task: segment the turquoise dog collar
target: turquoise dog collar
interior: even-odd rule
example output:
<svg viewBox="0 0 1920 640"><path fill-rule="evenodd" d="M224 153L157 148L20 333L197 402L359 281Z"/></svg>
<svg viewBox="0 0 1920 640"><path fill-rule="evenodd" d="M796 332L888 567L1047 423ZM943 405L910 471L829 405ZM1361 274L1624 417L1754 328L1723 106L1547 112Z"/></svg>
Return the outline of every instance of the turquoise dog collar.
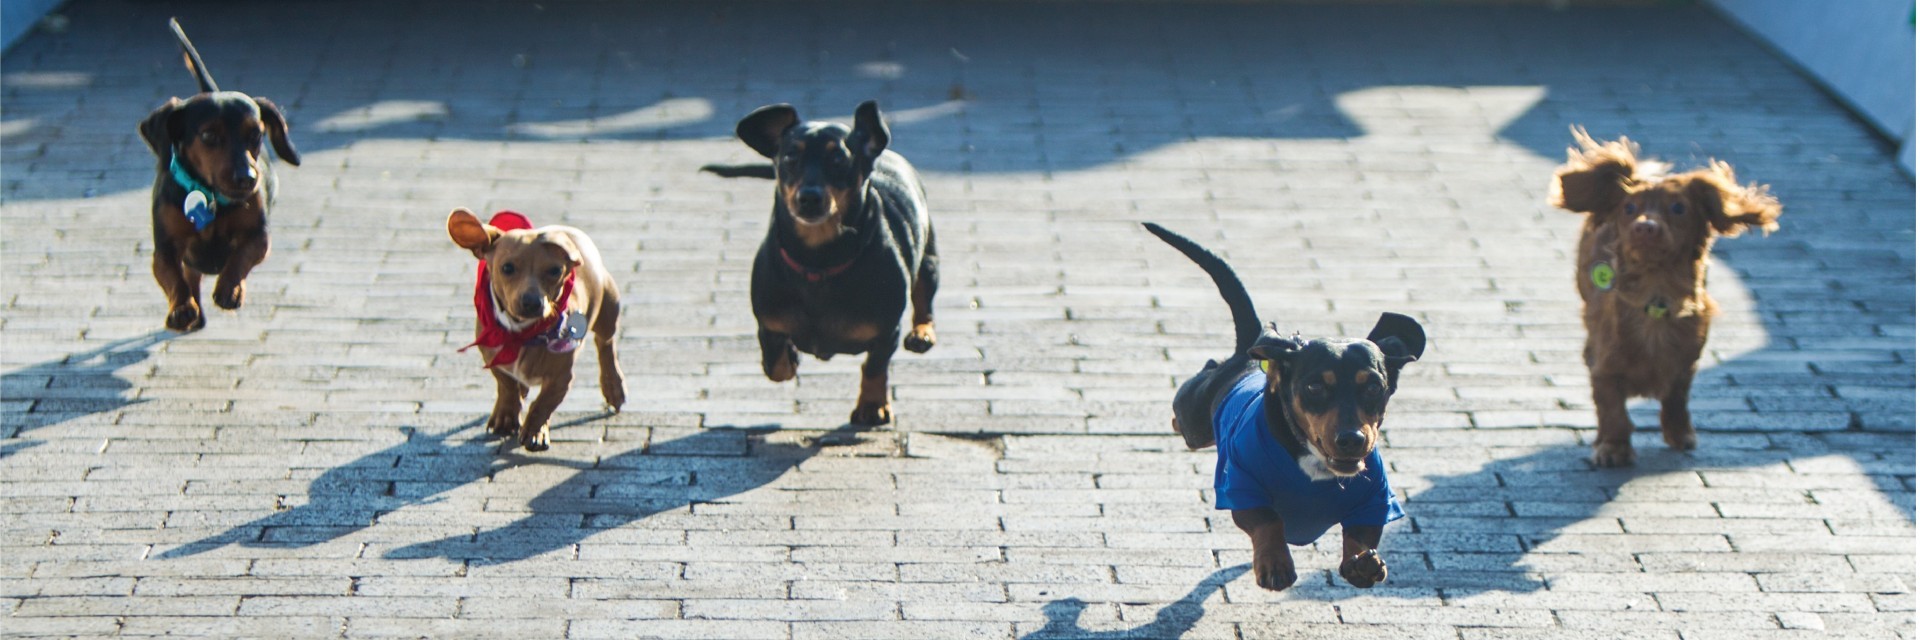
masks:
<svg viewBox="0 0 1920 640"><path fill-rule="evenodd" d="M196 231L203 231L215 217L218 207L232 204L232 199L226 197L217 191L193 178L178 161L176 153L170 160L169 168L172 179L188 192L182 204L182 210L185 216L194 226Z"/></svg>

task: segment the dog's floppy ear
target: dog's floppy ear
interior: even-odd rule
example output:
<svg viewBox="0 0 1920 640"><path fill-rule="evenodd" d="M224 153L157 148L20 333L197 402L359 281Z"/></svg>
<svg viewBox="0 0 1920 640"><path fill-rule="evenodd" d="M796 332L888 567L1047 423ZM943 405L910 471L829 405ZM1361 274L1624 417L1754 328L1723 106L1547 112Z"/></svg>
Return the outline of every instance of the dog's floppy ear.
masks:
<svg viewBox="0 0 1920 640"><path fill-rule="evenodd" d="M1742 187L1735 178L1732 167L1725 162L1713 161L1708 168L1693 172L1687 176L1687 196L1690 206L1704 215L1718 234L1731 237L1737 236L1750 227L1769 233L1778 228L1777 219L1781 213L1781 207L1777 199L1768 193L1768 186L1755 184Z"/></svg>
<svg viewBox="0 0 1920 640"><path fill-rule="evenodd" d="M265 98L255 97L254 101L260 110L262 120L268 129L270 142L277 156L282 160L294 166L300 166L300 156L288 137L289 125L281 109L273 102Z"/></svg>
<svg viewBox="0 0 1920 640"><path fill-rule="evenodd" d="M1602 214L1616 210L1625 198L1629 186L1637 182L1637 145L1623 137L1616 141L1600 143L1591 138L1584 129L1575 127L1573 133L1577 145L1568 149L1568 162L1558 168L1549 189L1549 204L1574 212L1593 214Z"/></svg>
<svg viewBox="0 0 1920 640"><path fill-rule="evenodd" d="M1265 362L1263 369L1276 365L1283 371L1292 364L1293 359L1306 344L1299 336L1282 336L1273 325L1269 324L1248 350L1249 357Z"/></svg>
<svg viewBox="0 0 1920 640"><path fill-rule="evenodd" d="M538 241L545 249L551 252L556 256L566 261L570 269L579 267L582 262L578 247L571 237L565 233L555 232L546 232L539 235Z"/></svg>
<svg viewBox="0 0 1920 640"><path fill-rule="evenodd" d="M1383 313L1366 338L1380 348L1391 368L1397 369L1409 363L1416 361L1423 355L1426 344L1426 337L1422 325L1409 316L1390 312Z"/></svg>
<svg viewBox="0 0 1920 640"><path fill-rule="evenodd" d="M871 100L861 103L856 109L853 129L847 139L849 148L858 156L870 162L886 149L890 141L890 130L882 118L876 102Z"/></svg>
<svg viewBox="0 0 1920 640"><path fill-rule="evenodd" d="M499 229L482 223L472 212L465 208L456 208L450 214L447 220L448 233L455 244L472 252L476 258L485 259L501 233Z"/></svg>
<svg viewBox="0 0 1920 640"><path fill-rule="evenodd" d="M176 98L170 98L167 102L154 110L140 125L138 129L140 134L155 155L162 161L171 161L173 154L173 143L180 136L177 109L182 103Z"/></svg>
<svg viewBox="0 0 1920 640"><path fill-rule="evenodd" d="M778 155L781 137L800 121L796 110L790 104L781 103L761 107L740 120L736 127L736 135L751 148L766 157L773 158Z"/></svg>
<svg viewBox="0 0 1920 640"><path fill-rule="evenodd" d="M1367 340L1377 346L1385 357L1387 379L1386 383L1389 393L1397 389L1397 379L1400 371L1405 365L1418 360L1424 353L1426 338L1423 327L1414 319L1405 315L1388 312L1381 315L1375 326L1367 336Z"/></svg>

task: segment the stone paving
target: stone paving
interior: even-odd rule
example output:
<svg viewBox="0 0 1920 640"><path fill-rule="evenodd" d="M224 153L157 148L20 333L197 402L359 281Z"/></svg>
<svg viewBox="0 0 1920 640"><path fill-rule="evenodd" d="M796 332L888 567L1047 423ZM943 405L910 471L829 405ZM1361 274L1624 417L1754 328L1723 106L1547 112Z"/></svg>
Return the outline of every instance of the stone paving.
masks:
<svg viewBox="0 0 1920 640"><path fill-rule="evenodd" d="M1915 198L1884 144L1776 56L1704 8L1674 4L1634 9L1105 3L193 3L75 0L66 32L29 35L0 67L0 394L0 635L33 636L940 638L1914 638ZM1200 271L1136 227L1159 220L1229 254L1268 319L1309 334L1358 334L1383 310L1418 316L1433 337L1427 358L1407 369L1383 449L1411 516L1386 532L1391 582L1366 592L1333 579L1337 538L1297 551L1302 582L1282 595L1260 591L1247 573L1248 543L1211 504L1211 451L1186 452L1166 426L1176 382L1231 343L1227 311ZM768 218L769 185L696 174L701 163L758 160L730 136L735 119L763 103L794 102L806 117L843 118L868 97L887 109L897 148L924 170L944 259L937 348L894 360L895 427L858 433L843 426L857 388L856 358L804 362L797 383L772 384L759 374L745 275ZM1686 165L1721 157L1786 203L1781 232L1720 243L1711 286L1723 306L1693 395L1702 448L1677 455L1643 429L1638 469L1597 471L1583 460L1593 425L1570 260L1579 219L1543 204L1574 123ZM493 386L470 352L472 259L447 240L442 221L453 206L516 210L590 231L623 288L627 410L606 416L589 375L564 404L552 451L529 455L483 437ZM133 127L154 105L192 89L164 23L178 14L223 86L275 99L288 111L304 166L283 169L272 256L252 277L247 305L186 336L160 331L164 301L149 274L151 157Z"/></svg>

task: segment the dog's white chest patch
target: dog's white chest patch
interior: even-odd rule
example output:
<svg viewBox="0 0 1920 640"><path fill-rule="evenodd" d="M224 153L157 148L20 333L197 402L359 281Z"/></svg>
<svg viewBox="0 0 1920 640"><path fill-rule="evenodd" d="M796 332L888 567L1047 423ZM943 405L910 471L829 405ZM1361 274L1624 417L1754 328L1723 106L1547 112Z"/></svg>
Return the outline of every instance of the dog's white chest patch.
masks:
<svg viewBox="0 0 1920 640"><path fill-rule="evenodd" d="M1316 455L1309 453L1297 457L1296 462L1310 481L1319 481L1336 479L1336 477Z"/></svg>

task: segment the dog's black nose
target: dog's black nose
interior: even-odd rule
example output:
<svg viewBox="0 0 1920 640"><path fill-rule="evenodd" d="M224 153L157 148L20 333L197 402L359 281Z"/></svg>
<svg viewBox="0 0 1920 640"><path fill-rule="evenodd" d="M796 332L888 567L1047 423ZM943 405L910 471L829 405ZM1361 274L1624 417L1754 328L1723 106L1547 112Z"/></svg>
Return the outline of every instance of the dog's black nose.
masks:
<svg viewBox="0 0 1920 640"><path fill-rule="evenodd" d="M1342 432L1336 435L1334 445L1337 453L1348 455L1357 455L1364 452L1367 442L1366 436L1360 430Z"/></svg>
<svg viewBox="0 0 1920 640"><path fill-rule="evenodd" d="M1650 238L1657 234L1659 230L1659 224L1651 220L1639 220L1632 225L1631 230L1635 236L1643 238Z"/></svg>
<svg viewBox="0 0 1920 640"><path fill-rule="evenodd" d="M816 187L806 187L798 190L796 197L797 203L804 208L812 209L820 206L825 201L825 196L824 189Z"/></svg>
<svg viewBox="0 0 1920 640"><path fill-rule="evenodd" d="M545 299L536 292L528 292L519 297L518 305L521 316L531 318L545 315Z"/></svg>
<svg viewBox="0 0 1920 640"><path fill-rule="evenodd" d="M258 175L252 165L242 164L232 173L232 180L235 186L245 190L250 190L257 185L258 179Z"/></svg>

